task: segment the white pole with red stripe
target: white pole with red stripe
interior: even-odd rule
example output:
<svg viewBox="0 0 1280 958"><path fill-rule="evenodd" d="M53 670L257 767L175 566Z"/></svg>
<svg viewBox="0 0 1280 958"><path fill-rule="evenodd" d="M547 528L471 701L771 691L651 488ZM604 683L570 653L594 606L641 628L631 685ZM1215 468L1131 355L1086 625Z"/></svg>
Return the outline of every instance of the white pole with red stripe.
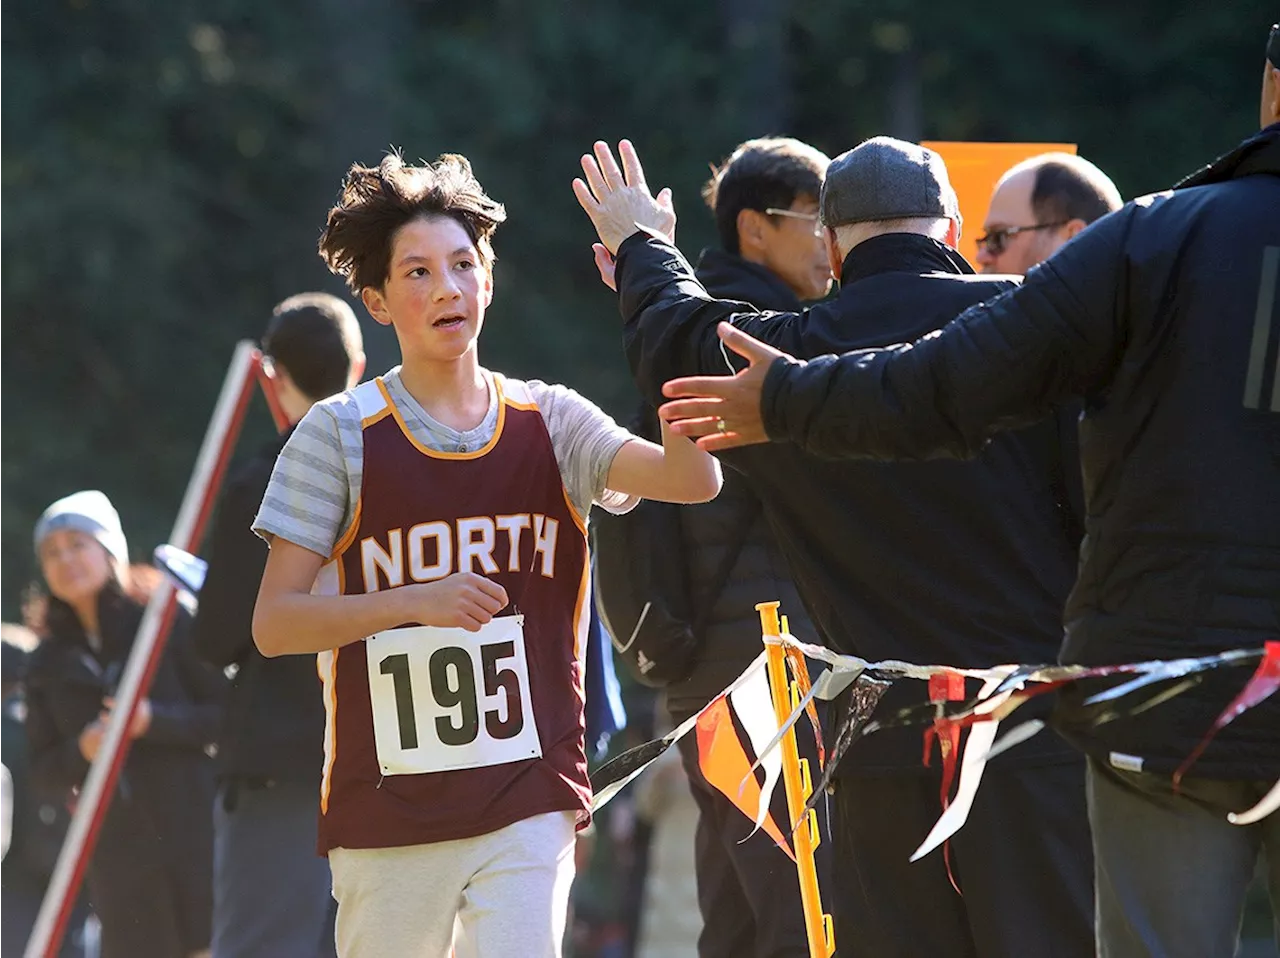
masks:
<svg viewBox="0 0 1280 958"><path fill-rule="evenodd" d="M52 958L57 954L71 910L131 742L124 732L130 726L138 702L146 696L175 614L175 593L166 575L148 603L115 694L116 703L98 751L80 791L79 799L25 951L26 958ZM200 541L256 384L261 381L278 427L284 420L265 379L261 379L261 355L250 341L241 341L236 347L187 488L169 542L193 553ZM194 809L191 814L211 814L211 809Z"/></svg>

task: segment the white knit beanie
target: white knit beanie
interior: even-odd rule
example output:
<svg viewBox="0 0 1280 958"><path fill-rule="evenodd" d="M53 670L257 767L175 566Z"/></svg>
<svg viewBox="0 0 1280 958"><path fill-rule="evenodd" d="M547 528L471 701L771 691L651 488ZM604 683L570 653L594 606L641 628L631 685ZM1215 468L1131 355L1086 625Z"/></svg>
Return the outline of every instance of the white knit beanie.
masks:
<svg viewBox="0 0 1280 958"><path fill-rule="evenodd" d="M127 566L129 561L127 541L117 512L105 494L96 490L87 490L72 494L55 502L48 507L37 522L34 533L34 545L38 554L42 542L52 532L64 529L73 529L93 536L122 567Z"/></svg>

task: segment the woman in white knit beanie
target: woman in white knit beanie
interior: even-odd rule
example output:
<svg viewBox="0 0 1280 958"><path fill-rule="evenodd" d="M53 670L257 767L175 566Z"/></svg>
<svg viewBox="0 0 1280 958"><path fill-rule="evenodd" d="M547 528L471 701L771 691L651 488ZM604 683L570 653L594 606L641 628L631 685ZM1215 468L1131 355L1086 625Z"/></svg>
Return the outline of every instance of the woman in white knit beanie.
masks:
<svg viewBox="0 0 1280 958"><path fill-rule="evenodd" d="M213 770L209 753L219 721L224 678L197 660L189 638L190 618L180 608L145 700L140 702L128 731L132 743L88 870L89 899L102 924L102 958L182 958L202 953L209 944L212 900L212 832ZM99 749L117 685L131 650L145 607L132 592L127 543L118 514L103 492L81 491L52 503L35 526L34 544L48 592L42 640L31 657L26 677L28 713L26 726L32 778L44 787L75 792Z"/></svg>

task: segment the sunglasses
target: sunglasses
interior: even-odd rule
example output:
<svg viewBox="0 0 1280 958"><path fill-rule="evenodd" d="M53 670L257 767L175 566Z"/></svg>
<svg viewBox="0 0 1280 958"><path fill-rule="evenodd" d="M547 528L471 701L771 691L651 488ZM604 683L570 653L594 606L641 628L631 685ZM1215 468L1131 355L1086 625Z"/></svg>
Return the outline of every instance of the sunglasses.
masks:
<svg viewBox="0 0 1280 958"><path fill-rule="evenodd" d="M804 213L791 210L775 208L768 208L763 211L766 215L781 216L796 219L806 220L811 223L814 235L819 237L824 235L824 229L821 223L819 213Z"/></svg>
<svg viewBox="0 0 1280 958"><path fill-rule="evenodd" d="M997 256L1003 253L1007 246L1010 237L1025 232L1033 232L1061 227L1069 221L1058 221L1049 223L995 229L976 239L976 244L979 249L985 248L990 255Z"/></svg>

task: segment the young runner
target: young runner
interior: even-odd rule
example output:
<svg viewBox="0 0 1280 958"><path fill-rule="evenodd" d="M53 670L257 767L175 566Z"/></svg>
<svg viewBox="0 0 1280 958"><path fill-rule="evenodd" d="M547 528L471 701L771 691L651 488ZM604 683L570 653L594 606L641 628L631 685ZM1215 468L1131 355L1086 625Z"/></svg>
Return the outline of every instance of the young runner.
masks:
<svg viewBox="0 0 1280 958"><path fill-rule="evenodd" d="M476 344L493 291L491 237L506 211L485 194L464 157L449 155L415 168L392 154L377 167L352 166L320 241L320 254L360 297L375 320L396 330L403 362L384 376L317 404L302 420L278 460L254 528L272 543L254 618L255 640L264 655L317 654L327 710L319 842L332 867L340 955L515 955L559 955L573 870L574 831L588 820L590 795L583 745L582 651L588 620L589 571L585 517L593 503L624 512L641 496L685 503L710 499L720 488L718 464L688 441L664 431L662 447L634 438L586 399L564 386L510 379L481 367Z"/></svg>

